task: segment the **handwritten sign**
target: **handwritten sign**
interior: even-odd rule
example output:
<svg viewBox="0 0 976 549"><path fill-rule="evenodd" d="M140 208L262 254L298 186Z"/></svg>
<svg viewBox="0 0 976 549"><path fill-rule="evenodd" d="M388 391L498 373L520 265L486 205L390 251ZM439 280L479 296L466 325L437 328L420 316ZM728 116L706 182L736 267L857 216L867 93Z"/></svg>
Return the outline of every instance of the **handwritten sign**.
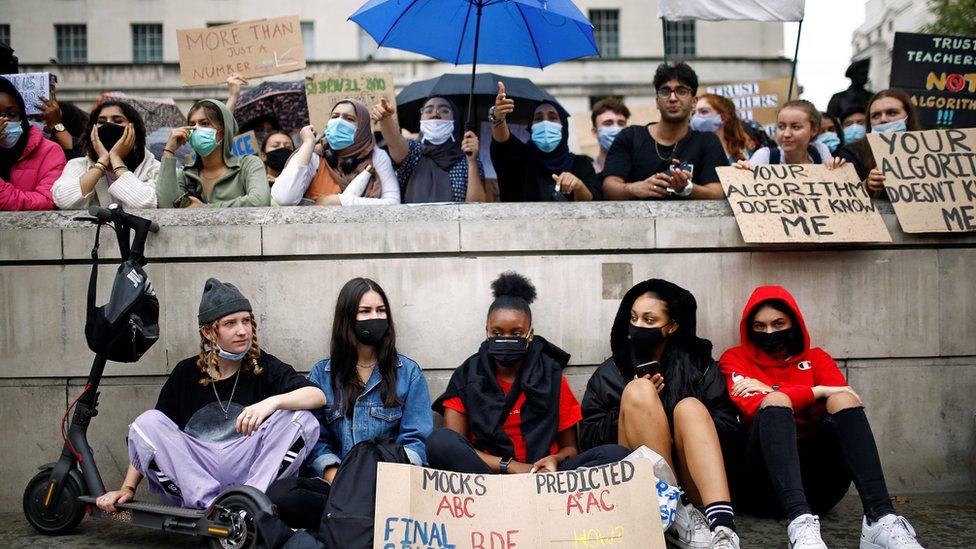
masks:
<svg viewBox="0 0 976 549"><path fill-rule="evenodd" d="M189 86L221 84L236 71L246 78L267 76L300 70L306 67L299 16L288 16L279 18L242 22L199 29L189 29L177 30L181 78L184 84Z"/></svg>
<svg viewBox="0 0 976 549"><path fill-rule="evenodd" d="M39 114L42 112L37 106L42 97L51 97L51 73L42 72L40 73L22 73L1 75L6 79L10 81L22 96L25 102L26 112L28 116Z"/></svg>
<svg viewBox="0 0 976 549"><path fill-rule="evenodd" d="M705 92L727 97L735 104L738 115L743 119L753 120L763 125L770 136L774 134L777 121L777 113L780 107L786 102L789 95L790 78L776 78L756 81L709 85L705 88ZM794 82L793 97L798 97L797 87Z"/></svg>
<svg viewBox="0 0 976 549"><path fill-rule="evenodd" d="M654 491L656 481L649 460L635 459L602 466L555 473L510 475L464 474L398 464L380 463L378 467L377 494L374 534L374 549L499 549L593 547L608 545L625 549L664 549L663 532Z"/></svg>
<svg viewBox="0 0 976 549"><path fill-rule="evenodd" d="M885 190L892 204L902 229L906 233L976 231L976 129L947 129L916 132L870 133L867 136L878 167L885 176Z"/></svg>
<svg viewBox="0 0 976 549"><path fill-rule="evenodd" d="M900 88L908 92L917 109L919 120L923 127L936 128L956 127L960 128L976 126L976 38L896 32L894 39L890 80L890 87Z"/></svg>
<svg viewBox="0 0 976 549"><path fill-rule="evenodd" d="M831 171L820 164L756 166L749 170L732 167L719 167L717 171L745 242L753 243L820 242L890 242L891 238L881 217L872 203L853 167L849 165Z"/></svg>
<svg viewBox="0 0 976 549"><path fill-rule="evenodd" d="M321 73L306 77L306 93L311 123L319 132L323 131L335 105L342 100L351 99L359 101L369 108L384 98L392 105L396 105L396 100L392 74L384 72L340 72L336 73ZM377 132L378 126L374 124L373 129Z"/></svg>
<svg viewBox="0 0 976 549"><path fill-rule="evenodd" d="M260 147L256 135L254 131L250 131L245 133L235 136L232 145L232 153L236 156L257 155Z"/></svg>

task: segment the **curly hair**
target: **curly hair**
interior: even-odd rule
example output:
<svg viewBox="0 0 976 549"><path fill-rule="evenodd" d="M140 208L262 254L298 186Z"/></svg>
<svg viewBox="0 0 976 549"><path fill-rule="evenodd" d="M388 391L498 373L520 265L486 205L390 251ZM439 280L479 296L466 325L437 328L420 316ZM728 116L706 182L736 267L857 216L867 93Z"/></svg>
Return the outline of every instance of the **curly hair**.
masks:
<svg viewBox="0 0 976 549"><path fill-rule="evenodd" d="M220 372L218 357L217 333L219 320L210 323L209 338L205 333L202 325L200 331L200 350L196 364L201 372L207 374L212 369L219 374ZM252 328L252 344L247 356L242 362L241 368L246 372L250 372L256 375L262 374L262 369L259 365L258 360L261 354L258 338L258 326L253 313L249 316ZM200 378L199 383L206 388L211 382L211 377L208 375Z"/></svg>

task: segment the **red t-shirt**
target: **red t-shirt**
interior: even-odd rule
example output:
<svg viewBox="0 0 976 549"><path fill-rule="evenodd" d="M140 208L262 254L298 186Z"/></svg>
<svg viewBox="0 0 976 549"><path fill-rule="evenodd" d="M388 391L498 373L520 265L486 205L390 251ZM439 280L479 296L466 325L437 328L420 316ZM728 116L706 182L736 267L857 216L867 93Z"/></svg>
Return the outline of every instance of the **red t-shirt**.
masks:
<svg viewBox="0 0 976 549"><path fill-rule="evenodd" d="M557 432L561 432L573 426L583 418L580 405L572 391L565 376L561 376L561 380L557 427ZM503 430L512 441L515 453L514 457L517 461L525 462L526 456L526 449L521 427L520 410L525 401L525 394L521 393L518 398L503 426ZM459 396L444 400L444 406L463 414L467 414L465 408ZM508 393L513 385L495 376L504 394ZM549 453L554 455L559 449L554 440ZM474 433L469 433L469 439L475 444Z"/></svg>

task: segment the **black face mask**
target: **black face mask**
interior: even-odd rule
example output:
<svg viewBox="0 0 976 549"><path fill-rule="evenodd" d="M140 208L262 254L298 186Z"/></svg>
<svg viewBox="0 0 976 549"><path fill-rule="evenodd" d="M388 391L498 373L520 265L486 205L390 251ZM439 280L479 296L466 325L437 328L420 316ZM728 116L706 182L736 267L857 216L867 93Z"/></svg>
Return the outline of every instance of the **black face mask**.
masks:
<svg viewBox="0 0 976 549"><path fill-rule="evenodd" d="M101 124L97 130L98 137L106 151L110 151L112 148L121 138L125 129L123 126L113 123L107 122L102 124Z"/></svg>
<svg viewBox="0 0 976 549"><path fill-rule="evenodd" d="M662 342L668 337L665 335L664 330L671 322L661 327L651 328L640 327L632 324L628 325L628 338L630 342L630 349L633 365L642 364L652 360L652 351Z"/></svg>
<svg viewBox="0 0 976 549"><path fill-rule="evenodd" d="M752 332L753 340L757 347L769 354L775 354L787 349L794 340L794 329L785 329L769 333L763 332Z"/></svg>
<svg viewBox="0 0 976 549"><path fill-rule="evenodd" d="M266 153L266 158L265 162L266 166L272 170L280 173L284 168L288 159L293 152L291 149L283 148L275 149Z"/></svg>
<svg viewBox="0 0 976 549"><path fill-rule="evenodd" d="M387 318L374 318L376 319L357 320L355 324L355 336L358 341L366 345L375 345L381 342L385 336L389 327Z"/></svg>
<svg viewBox="0 0 976 549"><path fill-rule="evenodd" d="M524 358L527 354L528 340L524 337L510 337L503 336L487 338L488 344L487 351L488 355L500 364L507 366L512 366Z"/></svg>

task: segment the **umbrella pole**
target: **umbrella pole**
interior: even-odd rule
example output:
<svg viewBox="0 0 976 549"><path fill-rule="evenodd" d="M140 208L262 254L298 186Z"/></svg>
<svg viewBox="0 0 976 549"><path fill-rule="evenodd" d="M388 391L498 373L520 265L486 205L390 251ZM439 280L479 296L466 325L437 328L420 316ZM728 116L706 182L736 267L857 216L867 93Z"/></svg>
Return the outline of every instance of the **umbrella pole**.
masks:
<svg viewBox="0 0 976 549"><path fill-rule="evenodd" d="M477 59L479 46L480 30L480 23L482 15L483 4L479 1L476 5L477 9L476 16L476 23L474 49L470 87L467 109L466 131L475 131L474 114L473 110L474 106L474 92L476 75Z"/></svg>

